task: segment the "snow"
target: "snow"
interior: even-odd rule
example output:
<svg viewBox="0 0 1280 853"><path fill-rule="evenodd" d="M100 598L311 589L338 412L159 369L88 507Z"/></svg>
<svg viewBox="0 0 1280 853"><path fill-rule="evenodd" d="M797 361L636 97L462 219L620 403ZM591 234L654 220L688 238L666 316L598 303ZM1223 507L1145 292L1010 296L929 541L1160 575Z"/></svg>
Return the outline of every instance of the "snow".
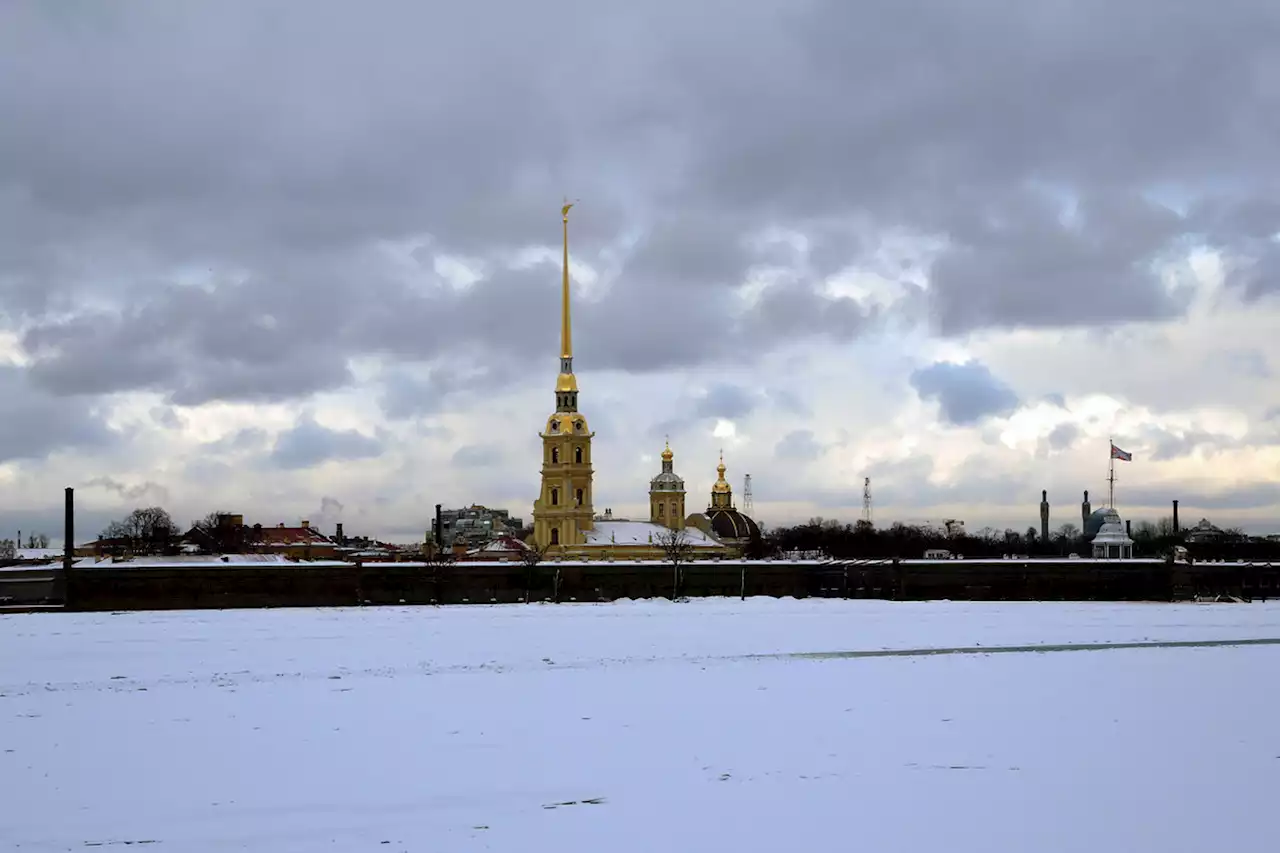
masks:
<svg viewBox="0 0 1280 853"><path fill-rule="evenodd" d="M663 535L669 534L671 529L662 525L644 521L594 521L593 530L584 532L587 545L609 544L628 545L642 544L658 546ZM723 547L720 543L711 538L700 529L687 526L684 530L689 545L695 548L704 547Z"/></svg>
<svg viewBox="0 0 1280 853"><path fill-rule="evenodd" d="M529 851L776 850L975 851L1270 851L1276 846L1269 808L1280 783L1280 738L1273 725L1278 645L1087 649L1087 645L1280 639L1280 605L1056 604L719 599L669 603L0 615L0 850L51 851L149 841L153 850ZM921 654L912 650L980 647L984 653ZM846 652L901 650L897 656L859 657Z"/></svg>
<svg viewBox="0 0 1280 853"><path fill-rule="evenodd" d="M44 548L21 548L16 550L16 559L24 561L46 561L61 560L65 553L64 549Z"/></svg>

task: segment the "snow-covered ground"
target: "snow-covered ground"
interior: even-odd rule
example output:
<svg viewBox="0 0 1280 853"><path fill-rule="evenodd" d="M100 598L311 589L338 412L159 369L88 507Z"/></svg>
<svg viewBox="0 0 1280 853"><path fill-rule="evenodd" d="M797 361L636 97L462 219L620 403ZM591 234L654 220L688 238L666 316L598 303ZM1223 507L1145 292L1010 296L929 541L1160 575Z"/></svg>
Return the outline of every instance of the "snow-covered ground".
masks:
<svg viewBox="0 0 1280 853"><path fill-rule="evenodd" d="M1036 604L705 600L594 605L11 615L0 617L0 849L26 851L137 847L160 851L706 851L710 850L1027 851L1273 851L1280 843L1273 805L1280 788L1280 644L1058 650L1060 646L1280 639L1280 605ZM857 651L980 648L991 652L858 656Z"/></svg>

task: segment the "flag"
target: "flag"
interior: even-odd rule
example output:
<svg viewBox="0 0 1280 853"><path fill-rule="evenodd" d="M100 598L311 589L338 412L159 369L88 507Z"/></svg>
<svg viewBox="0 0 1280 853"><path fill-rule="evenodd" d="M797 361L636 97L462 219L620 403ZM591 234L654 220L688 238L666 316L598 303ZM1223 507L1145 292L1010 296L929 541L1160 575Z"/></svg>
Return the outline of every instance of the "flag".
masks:
<svg viewBox="0 0 1280 853"><path fill-rule="evenodd" d="M1117 447L1112 442L1111 447L1111 458L1127 462L1132 460L1132 454Z"/></svg>

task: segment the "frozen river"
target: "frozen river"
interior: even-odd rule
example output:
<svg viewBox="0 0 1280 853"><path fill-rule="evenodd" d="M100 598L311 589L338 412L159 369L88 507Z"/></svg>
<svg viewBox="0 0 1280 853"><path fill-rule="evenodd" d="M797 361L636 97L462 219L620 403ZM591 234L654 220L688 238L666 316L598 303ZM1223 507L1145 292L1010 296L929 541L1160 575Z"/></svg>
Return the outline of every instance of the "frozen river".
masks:
<svg viewBox="0 0 1280 853"><path fill-rule="evenodd" d="M1278 605L899 603L874 601L706 600L595 605L81 614L44 613L0 616L0 849L28 851L135 848L162 851L652 851L656 850L1095 851L1270 851L1277 848L1271 806L1280 785L1280 646Z"/></svg>

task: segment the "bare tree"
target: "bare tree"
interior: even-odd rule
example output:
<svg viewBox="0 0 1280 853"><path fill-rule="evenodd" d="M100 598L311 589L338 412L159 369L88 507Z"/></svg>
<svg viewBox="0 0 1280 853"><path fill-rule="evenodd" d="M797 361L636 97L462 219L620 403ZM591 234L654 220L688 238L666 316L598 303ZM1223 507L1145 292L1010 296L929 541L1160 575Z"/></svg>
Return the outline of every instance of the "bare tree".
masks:
<svg viewBox="0 0 1280 853"><path fill-rule="evenodd" d="M50 537L46 534L31 534L27 536L26 548L33 549L47 549L50 545Z"/></svg>
<svg viewBox="0 0 1280 853"><path fill-rule="evenodd" d="M0 540L0 560L12 560L16 558L16 548L13 540L5 539Z"/></svg>
<svg viewBox="0 0 1280 853"><path fill-rule="evenodd" d="M665 561L671 564L673 569L673 584L672 601L677 600L679 592L680 566L691 559L693 550L693 545L685 531L678 529L667 529L656 537L655 543L662 551Z"/></svg>
<svg viewBox="0 0 1280 853"><path fill-rule="evenodd" d="M161 507L137 508L124 519L111 522L100 536L105 539L125 540L130 550L148 553L162 552L170 548L180 534L168 513Z"/></svg>
<svg viewBox="0 0 1280 853"><path fill-rule="evenodd" d="M1054 537L1056 540L1070 542L1074 541L1080 537L1080 531L1078 527L1071 523L1067 523L1059 527Z"/></svg>
<svg viewBox="0 0 1280 853"><path fill-rule="evenodd" d="M1156 523L1156 535L1161 538L1175 535L1173 519L1172 515L1161 517Z"/></svg>
<svg viewBox="0 0 1280 853"><path fill-rule="evenodd" d="M545 555L545 551L535 543L531 542L526 542L527 548L521 552L521 560L524 565L531 568L537 566L543 559Z"/></svg>

